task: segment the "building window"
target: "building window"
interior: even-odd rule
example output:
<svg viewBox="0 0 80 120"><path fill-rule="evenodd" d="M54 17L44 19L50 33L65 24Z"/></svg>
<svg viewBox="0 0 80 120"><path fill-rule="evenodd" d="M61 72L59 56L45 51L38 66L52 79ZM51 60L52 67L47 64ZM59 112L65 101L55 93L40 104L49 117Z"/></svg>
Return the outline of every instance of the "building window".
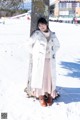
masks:
<svg viewBox="0 0 80 120"><path fill-rule="evenodd" d="M73 15L74 13L74 11L73 10L69 10L69 15Z"/></svg>
<svg viewBox="0 0 80 120"><path fill-rule="evenodd" d="M68 2L64 2L60 1L59 6L60 9L67 9L65 8L69 9L67 8L72 8L72 3L67 1ZM74 8L74 3L73 6Z"/></svg>
<svg viewBox="0 0 80 120"><path fill-rule="evenodd" d="M64 2L60 2L59 4L59 8L62 9L66 8L66 3Z"/></svg>
<svg viewBox="0 0 80 120"><path fill-rule="evenodd" d="M80 2L78 1L74 1L76 0L72 1L60 1L59 4L59 8L62 9L69 8L73 9L77 7L80 7Z"/></svg>
<svg viewBox="0 0 80 120"><path fill-rule="evenodd" d="M80 7L80 2L78 2L76 7L80 8L78 7Z"/></svg>
<svg viewBox="0 0 80 120"><path fill-rule="evenodd" d="M68 8L72 8L72 3L68 3Z"/></svg>
<svg viewBox="0 0 80 120"><path fill-rule="evenodd" d="M75 8L76 6L76 2L72 2L72 8Z"/></svg>

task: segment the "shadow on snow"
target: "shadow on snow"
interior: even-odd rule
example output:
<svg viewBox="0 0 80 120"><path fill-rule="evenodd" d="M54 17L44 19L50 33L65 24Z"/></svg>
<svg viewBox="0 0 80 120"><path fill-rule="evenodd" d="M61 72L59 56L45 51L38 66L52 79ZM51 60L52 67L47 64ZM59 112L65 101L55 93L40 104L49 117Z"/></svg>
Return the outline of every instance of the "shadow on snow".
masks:
<svg viewBox="0 0 80 120"><path fill-rule="evenodd" d="M57 85L57 91L59 91L60 95L60 97L56 100L53 102L57 101L55 102L63 102L67 104L67 103L76 102L80 102L80 88L74 88L62 87L58 87ZM65 77L66 76L67 76L75 78L80 78L80 60L79 60L75 62L67 62L63 61L60 63L61 67L62 68L66 70L67 70Z"/></svg>
<svg viewBox="0 0 80 120"><path fill-rule="evenodd" d="M80 102L80 88L70 88L64 87L66 88L62 87L57 87L57 91L59 91L60 95L61 96L54 101L55 102L63 102L67 104L73 102Z"/></svg>
<svg viewBox="0 0 80 120"><path fill-rule="evenodd" d="M76 63L72 62L66 62L62 61L60 64L62 68L68 70L66 75L65 76L73 77L76 78L80 78L80 61L74 62Z"/></svg>

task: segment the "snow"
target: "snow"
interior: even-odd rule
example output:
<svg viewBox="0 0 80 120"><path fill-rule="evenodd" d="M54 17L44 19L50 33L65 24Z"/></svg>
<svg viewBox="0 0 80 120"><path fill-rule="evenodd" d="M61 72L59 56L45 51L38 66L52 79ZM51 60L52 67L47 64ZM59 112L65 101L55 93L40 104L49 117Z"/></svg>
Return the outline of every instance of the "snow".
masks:
<svg viewBox="0 0 80 120"><path fill-rule="evenodd" d="M7 113L7 120L59 120L57 119L66 120L80 120L80 109L79 111L80 105L80 42L80 25L69 24L63 23L59 23L49 22L50 30L55 31L58 38L60 42L60 46L61 46L58 52L57 53L57 65L56 63L57 69L57 90L60 92L61 96L60 98L54 101L53 105L48 107L41 107L39 101L32 98L26 98L26 93L24 93L24 89L26 86L27 77L28 71L27 69L29 60L27 42L30 32L30 21L25 18L17 19L11 19L6 18L4 24L1 21L0 26L0 114L3 113Z"/></svg>

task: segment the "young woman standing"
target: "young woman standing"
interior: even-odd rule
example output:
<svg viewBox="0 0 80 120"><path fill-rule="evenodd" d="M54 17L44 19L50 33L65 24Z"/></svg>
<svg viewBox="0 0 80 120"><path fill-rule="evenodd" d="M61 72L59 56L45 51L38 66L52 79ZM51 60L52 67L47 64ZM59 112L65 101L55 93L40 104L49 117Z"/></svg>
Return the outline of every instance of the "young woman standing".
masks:
<svg viewBox="0 0 80 120"><path fill-rule="evenodd" d="M38 20L37 25L38 29L32 33L32 34L29 40L29 46L31 50L32 48L32 56L33 64L31 70L32 68L31 82L31 86L32 96L33 96L39 99L41 106L48 106L52 105L53 99L54 99L59 96L59 95L56 90L56 51L59 49L60 45L58 40L55 34L55 32L53 32L49 29L48 24L48 23L45 18L44 19L43 17Z"/></svg>

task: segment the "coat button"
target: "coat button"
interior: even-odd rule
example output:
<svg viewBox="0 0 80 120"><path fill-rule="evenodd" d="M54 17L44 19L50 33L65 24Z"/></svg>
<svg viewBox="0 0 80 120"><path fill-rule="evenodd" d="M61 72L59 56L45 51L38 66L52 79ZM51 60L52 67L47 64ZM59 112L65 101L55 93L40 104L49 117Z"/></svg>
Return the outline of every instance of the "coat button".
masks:
<svg viewBox="0 0 80 120"><path fill-rule="evenodd" d="M53 53L52 58L55 59L55 54L54 55Z"/></svg>
<svg viewBox="0 0 80 120"><path fill-rule="evenodd" d="M53 51L53 47L52 45L52 49Z"/></svg>

